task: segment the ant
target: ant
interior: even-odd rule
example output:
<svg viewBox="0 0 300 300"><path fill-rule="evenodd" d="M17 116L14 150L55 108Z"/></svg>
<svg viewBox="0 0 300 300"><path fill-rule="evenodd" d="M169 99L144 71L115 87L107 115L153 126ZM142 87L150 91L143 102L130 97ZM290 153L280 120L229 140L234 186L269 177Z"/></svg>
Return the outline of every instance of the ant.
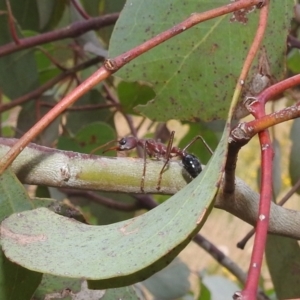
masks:
<svg viewBox="0 0 300 300"><path fill-rule="evenodd" d="M204 140L200 135L197 136L190 142L181 150L181 149L173 145L175 131L172 131L170 137L168 144L166 145L153 139L140 139L136 137L131 136L122 138L118 141L118 145L110 148L106 149L103 153L113 150L122 151L130 150L136 148L138 145L144 149L144 163L143 174L141 180L141 191L144 192L144 185L146 170L146 159L147 155L151 158L153 157L159 159L165 159L165 162L160 172L157 186L157 190L160 190L160 187L163 173L169 162L173 157L180 157L182 161L184 167L187 172L194 178L198 176L202 170L201 164L199 159L195 155L187 153L187 148L191 146L196 140L201 139L211 152L209 147ZM99 147L101 148L107 145L107 144Z"/></svg>

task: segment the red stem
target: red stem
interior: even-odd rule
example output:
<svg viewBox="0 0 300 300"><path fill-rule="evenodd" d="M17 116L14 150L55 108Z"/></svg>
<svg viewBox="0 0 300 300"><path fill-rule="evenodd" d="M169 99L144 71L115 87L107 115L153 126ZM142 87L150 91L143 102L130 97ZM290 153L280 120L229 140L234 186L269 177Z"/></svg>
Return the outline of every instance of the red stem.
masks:
<svg viewBox="0 0 300 300"><path fill-rule="evenodd" d="M13 16L9 0L6 0L6 3L8 15L8 23L12 39L13 39L15 44L18 45L20 44L20 40L16 31L15 25L15 21Z"/></svg>
<svg viewBox="0 0 300 300"><path fill-rule="evenodd" d="M271 86L263 91L260 95L256 97L257 101L262 102L260 103L264 104L268 101L284 92L286 90L300 84L300 74L294 76L281 81Z"/></svg>
<svg viewBox="0 0 300 300"><path fill-rule="evenodd" d="M78 3L76 0L71 0L72 3L75 8L82 17L87 20L91 18L90 17L83 9Z"/></svg>
<svg viewBox="0 0 300 300"><path fill-rule="evenodd" d="M255 300L258 287L262 263L266 241L269 221L271 200L272 194L272 167L273 151L270 136L267 130L265 130L259 133L259 137L261 146L262 159L261 178L261 187L260 196L259 213L257 222L256 231L253 250L249 267L248 276L245 287L242 293L244 299Z"/></svg>

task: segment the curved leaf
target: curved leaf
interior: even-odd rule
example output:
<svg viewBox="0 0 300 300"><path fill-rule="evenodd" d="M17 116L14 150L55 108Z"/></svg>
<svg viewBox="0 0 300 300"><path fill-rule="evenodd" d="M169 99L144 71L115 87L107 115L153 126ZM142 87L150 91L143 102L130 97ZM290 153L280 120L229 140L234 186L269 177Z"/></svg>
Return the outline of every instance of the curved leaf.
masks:
<svg viewBox="0 0 300 300"><path fill-rule="evenodd" d="M226 153L228 132L227 128L211 161L202 173L186 187L161 205L145 214L129 220L104 226L94 226L83 224L56 214L44 208L12 215L1 223L1 240L5 254L11 260L29 269L60 276L91 279L99 281L89 283L95 288L105 288L121 286L144 280L170 263L189 242L202 226L212 207L214 197L217 191Z"/></svg>

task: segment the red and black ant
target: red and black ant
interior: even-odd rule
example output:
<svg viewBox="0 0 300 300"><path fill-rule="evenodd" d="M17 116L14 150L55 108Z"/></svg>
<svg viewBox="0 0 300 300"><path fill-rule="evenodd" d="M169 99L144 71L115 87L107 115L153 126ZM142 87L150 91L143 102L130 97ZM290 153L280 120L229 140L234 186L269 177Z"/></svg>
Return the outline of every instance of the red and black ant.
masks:
<svg viewBox="0 0 300 300"><path fill-rule="evenodd" d="M143 172L141 180L141 191L144 192L144 185L146 170L146 161L147 155L151 158L153 157L159 159L165 159L165 162L160 172L157 186L157 190L160 190L160 187L163 173L169 162L171 158L176 157L180 157L182 161L184 167L187 172L194 178L198 176L202 170L201 164L199 159L194 155L187 152L187 148L191 146L196 140L201 139L208 148L209 148L204 140L200 135L195 137L192 141L188 143L186 147L181 150L181 149L173 145L175 131L172 131L170 137L168 144L166 145L153 139L140 139L136 137L131 136L122 138L118 141L118 145L107 149L103 153L111 150L124 151L133 149L139 146L144 149L144 165ZM108 144L106 144L100 147L102 148Z"/></svg>

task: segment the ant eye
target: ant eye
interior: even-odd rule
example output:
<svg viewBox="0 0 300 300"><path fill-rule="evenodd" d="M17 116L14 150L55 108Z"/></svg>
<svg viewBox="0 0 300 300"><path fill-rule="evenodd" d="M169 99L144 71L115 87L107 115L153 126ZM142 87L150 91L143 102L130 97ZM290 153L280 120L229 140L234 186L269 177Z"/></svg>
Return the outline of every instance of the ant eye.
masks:
<svg viewBox="0 0 300 300"><path fill-rule="evenodd" d="M127 141L125 138L122 138L119 142L120 145L125 145Z"/></svg>

